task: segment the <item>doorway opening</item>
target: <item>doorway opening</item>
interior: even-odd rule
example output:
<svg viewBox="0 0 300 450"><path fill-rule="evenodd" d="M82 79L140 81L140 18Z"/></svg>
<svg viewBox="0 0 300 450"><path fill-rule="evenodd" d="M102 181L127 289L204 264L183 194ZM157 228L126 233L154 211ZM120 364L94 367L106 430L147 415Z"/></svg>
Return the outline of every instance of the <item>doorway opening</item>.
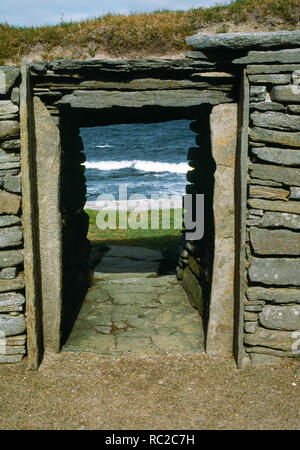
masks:
<svg viewBox="0 0 300 450"><path fill-rule="evenodd" d="M209 119L210 108L203 108L202 115L192 122L185 119L161 122L110 125L77 129L75 133L62 133L63 169L61 202L64 228L63 249L64 259L63 298L63 341L65 351L93 351L100 353L116 354L130 352L180 351L204 351L204 331L208 318L210 285L213 260L213 219L212 206L214 162L211 155ZM182 197L187 194L191 197L192 217L195 225L199 219L195 209L197 194L205 194L205 210L201 211L205 231L201 239L186 241L185 235L188 230L182 227L183 218ZM120 188L126 188L127 202L127 228L120 228L120 215L125 200L120 197ZM77 246L77 269L74 270L74 250ZM172 208L165 216L163 207ZM115 220L104 226L112 216ZM80 277L74 274L80 267Z"/></svg>

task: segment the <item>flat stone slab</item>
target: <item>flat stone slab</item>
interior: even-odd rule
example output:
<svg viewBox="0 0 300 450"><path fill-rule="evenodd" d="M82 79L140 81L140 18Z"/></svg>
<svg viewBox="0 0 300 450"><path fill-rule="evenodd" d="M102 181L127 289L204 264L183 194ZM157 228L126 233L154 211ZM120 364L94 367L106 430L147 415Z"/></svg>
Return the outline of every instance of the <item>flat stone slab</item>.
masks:
<svg viewBox="0 0 300 450"><path fill-rule="evenodd" d="M106 253L105 257L127 258L140 261L144 260L153 261L159 261L162 259L162 255L160 251L155 250L142 247L135 247L115 246L111 246L110 250Z"/></svg>
<svg viewBox="0 0 300 450"><path fill-rule="evenodd" d="M108 253L104 256L99 264L94 268L94 278L99 279L116 278L116 274L126 274L126 278L137 277L153 277L158 276L159 266L159 262L162 258L161 252L145 248L139 247L112 246Z"/></svg>
<svg viewBox="0 0 300 450"><path fill-rule="evenodd" d="M253 257L251 263L249 271L249 277L252 282L260 283L270 285L282 285L300 286L300 280L299 276L300 270L300 258L259 258Z"/></svg>
<svg viewBox="0 0 300 450"><path fill-rule="evenodd" d="M248 33L229 33L207 34L198 34L190 36L186 38L186 43L197 50L236 50L257 49L288 48L300 46L300 31L282 31L280 32L270 32Z"/></svg>

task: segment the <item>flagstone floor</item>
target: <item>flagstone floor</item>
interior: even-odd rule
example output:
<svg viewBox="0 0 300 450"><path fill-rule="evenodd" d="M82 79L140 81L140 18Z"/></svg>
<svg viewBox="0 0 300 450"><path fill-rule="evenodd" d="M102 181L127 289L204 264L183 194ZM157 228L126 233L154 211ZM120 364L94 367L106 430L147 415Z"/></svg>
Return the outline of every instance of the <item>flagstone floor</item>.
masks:
<svg viewBox="0 0 300 450"><path fill-rule="evenodd" d="M95 269L94 276L94 282L87 295L71 333L64 347L63 351L80 352L89 352L119 356L123 354L147 354L197 352L204 352L204 337L202 320L198 312L190 304L180 282L178 282L175 275L158 276L158 271L161 254L154 250L130 247L121 247L113 246Z"/></svg>

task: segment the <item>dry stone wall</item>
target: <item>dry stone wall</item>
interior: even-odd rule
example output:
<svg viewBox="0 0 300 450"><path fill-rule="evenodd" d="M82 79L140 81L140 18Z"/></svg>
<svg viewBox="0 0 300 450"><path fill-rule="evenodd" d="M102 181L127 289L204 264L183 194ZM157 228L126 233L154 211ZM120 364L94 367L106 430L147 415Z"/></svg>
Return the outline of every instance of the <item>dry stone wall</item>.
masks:
<svg viewBox="0 0 300 450"><path fill-rule="evenodd" d="M25 347L26 339L25 307L23 263L22 199L21 194L20 130L19 117L19 92L20 74L19 69L13 66L1 66L0 71L0 363L15 363L21 361L26 351Z"/></svg>
<svg viewBox="0 0 300 450"><path fill-rule="evenodd" d="M246 78L250 88L250 104L243 104L243 113L249 113L248 147L247 176L247 196L235 199L242 204L246 204L246 242L242 244L242 252L245 247L245 281L241 280L244 297L239 299L244 305L244 332L243 341L246 354L256 363L277 360L281 357L299 357L298 341L300 330L300 170L300 31L295 32L263 33L252 34L248 33L224 34L207 36L197 35L187 38L187 43L193 47L187 56L197 61L222 62L228 70L233 67L240 67L241 71L246 69ZM238 147L238 151L242 152L242 147Z"/></svg>
<svg viewBox="0 0 300 450"><path fill-rule="evenodd" d="M244 342L246 351L254 361L273 359L283 356L293 356L295 352L292 347L297 337L295 332L300 330L300 145L300 74L299 65L260 65L247 65L247 72L250 84L250 114L247 230L247 253L248 283L245 306L245 331Z"/></svg>

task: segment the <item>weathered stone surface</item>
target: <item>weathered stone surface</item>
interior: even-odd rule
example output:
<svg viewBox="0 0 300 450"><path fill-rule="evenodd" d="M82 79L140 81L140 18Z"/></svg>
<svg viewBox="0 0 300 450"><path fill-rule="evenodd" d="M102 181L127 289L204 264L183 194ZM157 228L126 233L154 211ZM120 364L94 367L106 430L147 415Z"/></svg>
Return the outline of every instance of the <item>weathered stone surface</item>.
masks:
<svg viewBox="0 0 300 450"><path fill-rule="evenodd" d="M270 354L266 354L265 347L262 347L262 351L264 351L264 353L257 353L251 352L250 355L251 365L254 366L260 366L263 364L268 364L270 365L277 364L283 359L279 356L271 355ZM250 349L255 348L257 347L250 347Z"/></svg>
<svg viewBox="0 0 300 450"><path fill-rule="evenodd" d="M70 104L72 108L79 109L89 109L104 110L108 108L118 107L133 108L138 108L150 106L173 107L184 107L195 106L205 104L215 104L231 102L233 97L230 93L215 90L199 90L191 89L179 90L166 90L131 92L109 91L83 91L75 90L72 94L66 95L57 103L62 104Z"/></svg>
<svg viewBox="0 0 300 450"><path fill-rule="evenodd" d="M5 150L19 149L21 145L21 143L20 139L10 139L12 140L8 140L1 143L1 148Z"/></svg>
<svg viewBox="0 0 300 450"><path fill-rule="evenodd" d="M285 64L292 63L300 63L300 49L284 49L286 50L268 51L260 51L252 50L254 51L249 51L247 56L237 58L232 61L233 64L247 64L270 63L281 63ZM260 33L257 33L259 39Z"/></svg>
<svg viewBox="0 0 300 450"><path fill-rule="evenodd" d="M245 302L244 307L244 311L250 312L254 312L257 313L262 311L264 305L255 303L254 304L249 302Z"/></svg>
<svg viewBox="0 0 300 450"><path fill-rule="evenodd" d="M253 257L251 261L249 272L248 271L250 281L270 285L283 285L300 286L300 279L299 275L300 271L300 258L259 258Z"/></svg>
<svg viewBox="0 0 300 450"><path fill-rule="evenodd" d="M254 227L250 228L250 240L253 247L255 253L261 255L300 255L300 234L289 230L272 230Z"/></svg>
<svg viewBox="0 0 300 450"><path fill-rule="evenodd" d="M199 278L201 273L199 262L192 256L189 256L188 259L188 265L190 269L194 274L195 275Z"/></svg>
<svg viewBox="0 0 300 450"><path fill-rule="evenodd" d="M247 68L247 73L250 74L275 74L288 72L292 72L300 69L300 65L292 64L267 65L266 65L261 64L257 65L253 64L255 65L248 65Z"/></svg>
<svg viewBox="0 0 300 450"><path fill-rule="evenodd" d="M14 104L19 106L20 102L20 91L19 87L15 87L12 89L11 96L11 100Z"/></svg>
<svg viewBox="0 0 300 450"><path fill-rule="evenodd" d="M23 306L25 303L25 299L23 295L18 293L12 293L14 292L10 293L0 294L0 312L23 311L22 310Z"/></svg>
<svg viewBox="0 0 300 450"><path fill-rule="evenodd" d="M296 330L300 330L300 305L295 305L277 306L269 305L264 307L262 311L259 315L259 321L262 326L269 329L278 330L292 331Z"/></svg>
<svg viewBox="0 0 300 450"><path fill-rule="evenodd" d="M274 199L287 200L289 195L289 191L288 190L273 188L274 187L260 186L250 185L249 192L249 196L252 197L259 198Z"/></svg>
<svg viewBox="0 0 300 450"><path fill-rule="evenodd" d="M286 84L290 82L291 80L291 74L262 74L260 75L250 75L249 78L250 82L256 84L264 83L277 85Z"/></svg>
<svg viewBox="0 0 300 450"><path fill-rule="evenodd" d="M19 250L8 250L6 251L0 251L0 268L8 267L12 267L21 264L23 261L23 252Z"/></svg>
<svg viewBox="0 0 300 450"><path fill-rule="evenodd" d="M129 277L136 277L140 276L144 277L149 276L157 276L159 269L159 261L139 260L125 258L107 257L105 256L102 260L96 267L94 271L94 278L99 279L107 279L119 277L121 276L118 274L125 274Z"/></svg>
<svg viewBox="0 0 300 450"><path fill-rule="evenodd" d="M62 222L60 210L60 190L61 146L59 132L58 128L54 124L48 111L39 98L34 97L33 101L34 113L34 120L36 143L36 172L37 180L39 209L38 213L39 227L39 241L41 272L41 277L43 304L43 319L44 341L45 348L55 352L59 351L60 346L62 287L62 243L61 239L62 231ZM55 265L55 271L52 270Z"/></svg>
<svg viewBox="0 0 300 450"><path fill-rule="evenodd" d="M300 70L295 70L292 74L292 83L295 85L299 85L300 81Z"/></svg>
<svg viewBox="0 0 300 450"><path fill-rule="evenodd" d="M280 227L299 230L300 228L300 215L287 213L274 212L266 211L264 214L259 226L268 228L269 227L273 228Z"/></svg>
<svg viewBox="0 0 300 450"><path fill-rule="evenodd" d="M3 116L19 113L18 112L18 106L17 106L9 100L0 100L0 120L2 115Z"/></svg>
<svg viewBox="0 0 300 450"><path fill-rule="evenodd" d="M4 186L5 190L14 193L21 193L21 176L7 175L6 175L4 179Z"/></svg>
<svg viewBox="0 0 300 450"><path fill-rule="evenodd" d="M25 287L24 276L21 274L19 274L16 279L10 280L0 280L0 292L5 292L19 290L24 288Z"/></svg>
<svg viewBox="0 0 300 450"><path fill-rule="evenodd" d="M248 184L253 185L264 186L281 187L283 186L283 183L276 182L267 180L262 180L255 178L250 177L247 181Z"/></svg>
<svg viewBox="0 0 300 450"><path fill-rule="evenodd" d="M284 213L300 214L300 206L299 202L295 201L290 201L286 202L282 201L278 201L274 200L275 201L260 199L249 199L248 204L250 208L254 208L261 209L269 211L274 211Z"/></svg>
<svg viewBox="0 0 300 450"><path fill-rule="evenodd" d="M253 102L262 102L265 100L267 91L266 90L266 86L251 86L250 89L250 101Z"/></svg>
<svg viewBox="0 0 300 450"><path fill-rule="evenodd" d="M199 281L191 271L189 268L185 268L183 274L183 287L185 291L192 306L199 310L199 314L203 315L204 309L204 303L202 291Z"/></svg>
<svg viewBox="0 0 300 450"><path fill-rule="evenodd" d="M298 187L291 187L290 190L290 199L295 200L300 200L300 188Z"/></svg>
<svg viewBox="0 0 300 450"><path fill-rule="evenodd" d="M0 363L8 364L11 363L18 363L22 361L23 357L23 355L6 355L0 354Z"/></svg>
<svg viewBox="0 0 300 450"><path fill-rule="evenodd" d="M251 148L252 153L256 155L259 159L277 164L280 164L288 166L295 166L300 165L300 151L293 149L285 149L270 147L261 147L257 148Z"/></svg>
<svg viewBox="0 0 300 450"><path fill-rule="evenodd" d="M263 113L259 112L255 112L250 115L251 119L254 125L259 127L268 128L284 131L300 131L300 117L292 115L285 114L280 112L275 112L269 111L271 112L265 112Z"/></svg>
<svg viewBox="0 0 300 450"><path fill-rule="evenodd" d="M118 246L114 245L110 247L110 249L105 255L105 257L126 258L135 260L140 261L145 260L154 261L158 261L162 259L162 255L160 251L139 247L130 247Z"/></svg>
<svg viewBox="0 0 300 450"><path fill-rule="evenodd" d="M20 157L13 154L7 153L3 151L2 151L0 155L0 168L2 169L1 165L4 163L19 163L20 165Z"/></svg>
<svg viewBox="0 0 300 450"><path fill-rule="evenodd" d="M276 304L293 303L300 303L300 289L294 288L267 288L261 287L255 286L257 287L247 287L247 297L249 301L265 300Z"/></svg>
<svg viewBox="0 0 300 450"><path fill-rule="evenodd" d="M21 227L17 226L12 226L12 227L0 229L0 248L3 248L17 246L21 244L22 242L23 237Z"/></svg>
<svg viewBox="0 0 300 450"><path fill-rule="evenodd" d="M0 94L7 94L8 92L15 83L20 73L19 69L17 67L11 66L0 66Z"/></svg>
<svg viewBox="0 0 300 450"><path fill-rule="evenodd" d="M197 50L211 49L213 50L217 49L222 50L240 50L258 48L262 49L277 48L288 48L300 46L300 31L280 31L278 32L243 33L228 33L206 34L195 34L186 38L186 43Z"/></svg>
<svg viewBox="0 0 300 450"><path fill-rule="evenodd" d="M26 343L27 335L25 334L21 334L23 335L19 335L6 337L6 344L10 346L14 346L15 345L20 346L18 345L23 345Z"/></svg>
<svg viewBox="0 0 300 450"><path fill-rule="evenodd" d="M268 362L280 362L280 357L281 359L284 357L286 358L295 357L295 354L291 351L286 351L278 349L275 349L267 347L258 346L254 346L252 347L246 347L245 350L250 356L251 360L251 364L253 364L252 360L251 355L256 355L256 357L259 353L261 357L262 355L264 361L266 357ZM277 359L274 361L275 357ZM256 358L255 361L257 361Z"/></svg>
<svg viewBox="0 0 300 450"><path fill-rule="evenodd" d="M0 354L1 356L6 355L23 355L26 353L25 346L16 346L18 345L12 346L4 345L0 345Z"/></svg>
<svg viewBox="0 0 300 450"><path fill-rule="evenodd" d="M285 111L285 107L282 104L274 102L253 102L255 103L250 103L250 110L254 110L253 109L260 111Z"/></svg>
<svg viewBox="0 0 300 450"><path fill-rule="evenodd" d="M6 267L8 268L3 268L0 273L0 279L14 279L17 275L17 271L16 267Z"/></svg>
<svg viewBox="0 0 300 450"><path fill-rule="evenodd" d="M6 214L17 215L19 211L21 203L20 197L17 195L4 191L0 191L0 215L2 214Z"/></svg>
<svg viewBox="0 0 300 450"><path fill-rule="evenodd" d="M150 59L114 60L97 59L91 60L82 60L64 59L46 62L46 66L43 70L47 69L55 72L55 75L73 72L86 73L86 72L99 74L99 70L113 72L120 74L127 73L141 73L149 75L156 73L192 73L202 68L214 67L213 63L202 61L197 61L187 60L184 58L180 59L156 58L148 58ZM35 70L39 63L35 63L31 66L31 70Z"/></svg>
<svg viewBox="0 0 300 450"><path fill-rule="evenodd" d="M270 347L275 349L279 349L285 351L292 351L292 345L295 340L292 336L292 332L286 331L271 330L258 327L255 333L249 334L244 335L244 343L248 345L255 346Z"/></svg>
<svg viewBox="0 0 300 450"><path fill-rule="evenodd" d="M289 147L300 147L300 132L286 132L280 131L270 130L260 127L253 127L250 131L249 135L250 139L254 141L265 142L273 143L283 145Z"/></svg>
<svg viewBox="0 0 300 450"><path fill-rule="evenodd" d="M250 169L251 175L253 178L264 179L273 181L278 182L282 182L289 185L294 186L300 186L300 169L296 168L290 168L272 165L258 164L253 164Z"/></svg>
<svg viewBox="0 0 300 450"><path fill-rule="evenodd" d="M237 133L237 105L219 105L213 108L210 118L211 140L212 155L217 165L215 175L214 196L213 200L215 223L215 238L214 246L215 250L210 302L210 313L207 336L207 352L214 354L232 354L233 339L234 279L234 242L235 232L234 179Z"/></svg>
<svg viewBox="0 0 300 450"><path fill-rule="evenodd" d="M300 114L300 105L288 105L287 107L289 112L295 114Z"/></svg>
<svg viewBox="0 0 300 450"><path fill-rule="evenodd" d="M19 169L21 168L20 161L16 160L18 159L16 157L15 161L7 162L3 161L3 162L1 161L2 157L0 160L0 172L4 172L9 170L12 169Z"/></svg>
<svg viewBox="0 0 300 450"><path fill-rule="evenodd" d="M300 86L291 85L288 85L284 86L274 86L271 91L270 94L271 100L276 102L276 101L284 103L299 103L300 101Z"/></svg>
<svg viewBox="0 0 300 450"><path fill-rule="evenodd" d="M0 314L0 331L4 333L5 333L6 336L10 336L20 334L24 332L26 328L24 316L25 315L21 314L14 316L7 314Z"/></svg>
<svg viewBox="0 0 300 450"><path fill-rule="evenodd" d="M258 318L257 314L252 312L244 311L244 321L253 322L257 324L258 322Z"/></svg>
<svg viewBox="0 0 300 450"><path fill-rule="evenodd" d="M262 217L264 213L264 211L263 210L255 209L250 209L246 212L250 215L254 215Z"/></svg>
<svg viewBox="0 0 300 450"><path fill-rule="evenodd" d="M20 218L16 216L10 215L2 215L4 216L0 216L0 228L7 227L14 225L16 225L20 224Z"/></svg>
<svg viewBox="0 0 300 450"><path fill-rule="evenodd" d="M248 333L253 333L257 330L258 324L257 326L257 322L245 322L244 327L245 332Z"/></svg>
<svg viewBox="0 0 300 450"><path fill-rule="evenodd" d="M63 80L51 81L46 81L38 83L38 86L48 85L50 84L52 89L60 89L64 91L79 90L94 90L127 91L169 90L182 89L205 89L230 90L234 83L234 78L230 79L228 76L221 79L218 85L206 76L201 75L180 80L178 79L168 79L150 78L132 79L120 81L108 80L86 80L82 81L78 80L74 80L74 84L67 83L63 83ZM46 92L36 92L36 95L38 95L44 103L53 103L54 99L59 100L63 95L59 92L50 91Z"/></svg>
<svg viewBox="0 0 300 450"><path fill-rule="evenodd" d="M8 138L15 138L19 136L20 132L19 122L11 120L2 120L4 121L0 121L0 140L4 140Z"/></svg>

